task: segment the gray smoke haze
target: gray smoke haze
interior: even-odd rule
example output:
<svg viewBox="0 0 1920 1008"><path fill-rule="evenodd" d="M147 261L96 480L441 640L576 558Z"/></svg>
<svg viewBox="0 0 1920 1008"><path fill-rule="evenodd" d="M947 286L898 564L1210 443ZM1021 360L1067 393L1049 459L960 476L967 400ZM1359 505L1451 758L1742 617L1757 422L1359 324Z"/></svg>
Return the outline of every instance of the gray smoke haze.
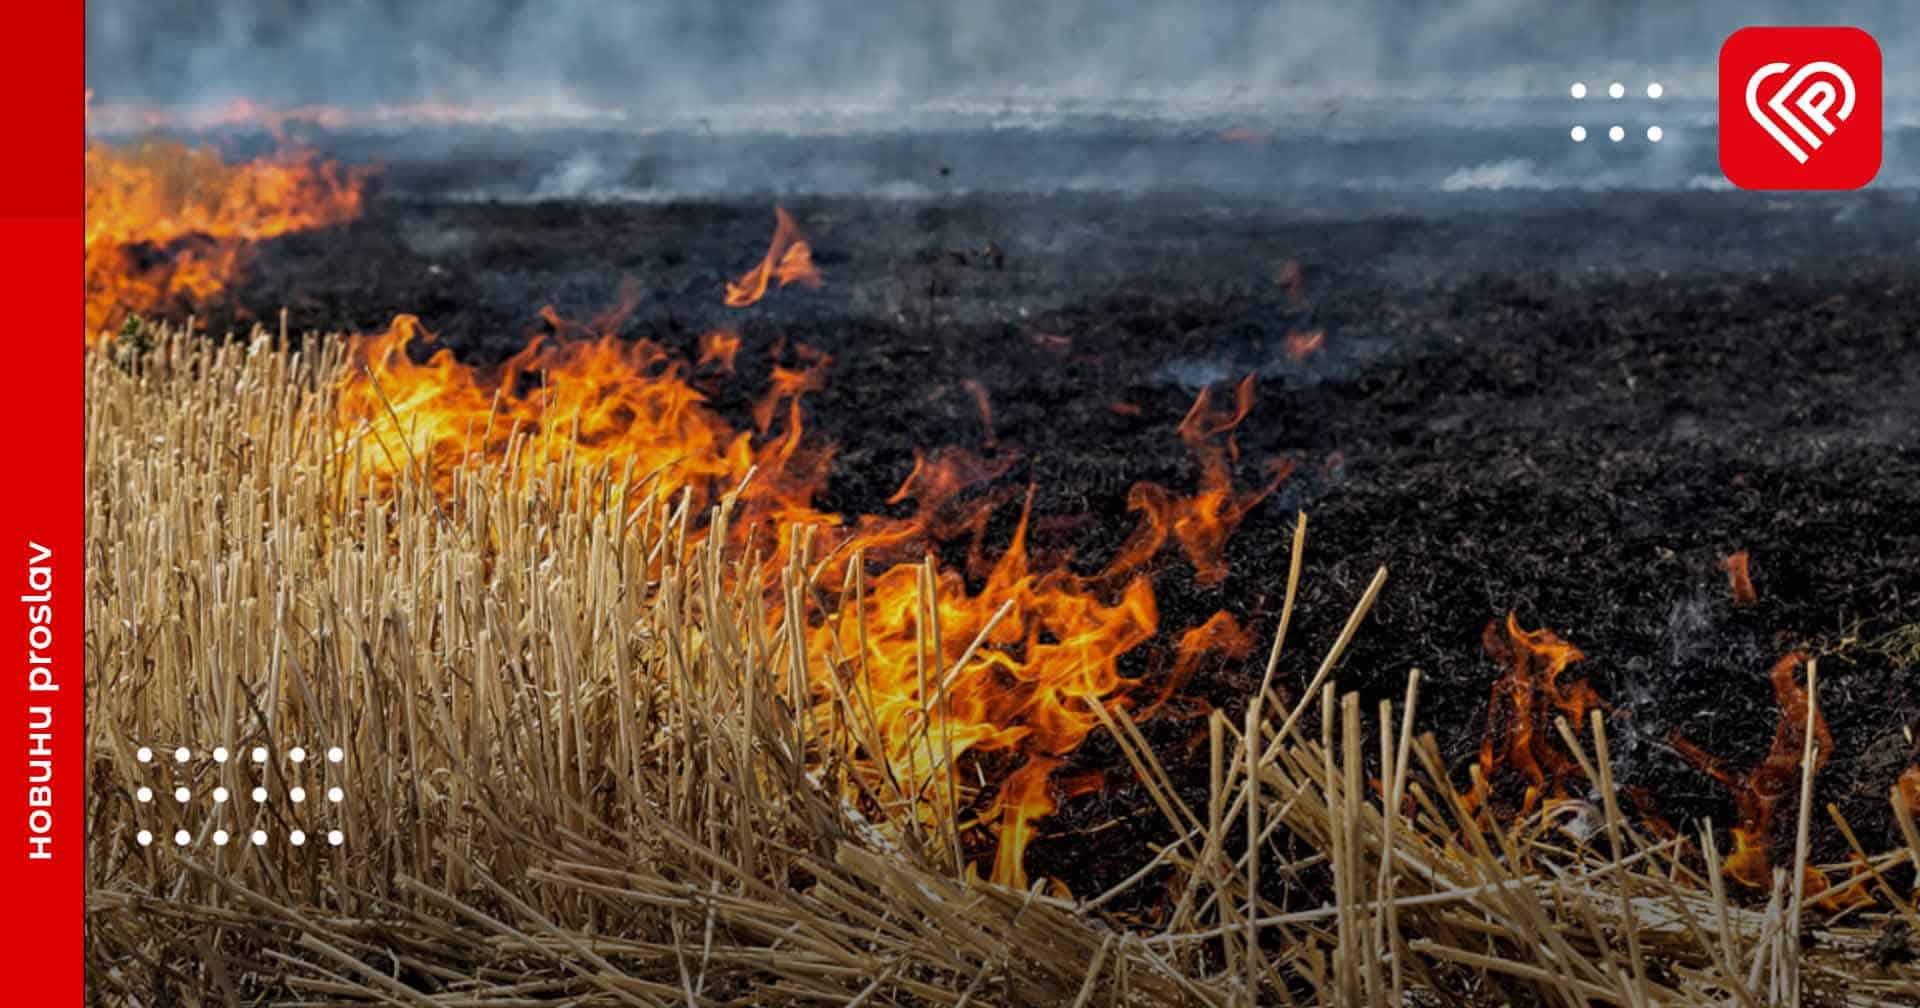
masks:
<svg viewBox="0 0 1920 1008"><path fill-rule="evenodd" d="M609 109L638 122L683 120L755 107L825 109L982 101L1049 103L1147 102L1169 107L1270 103L1307 95L1358 98L1538 97L1563 95L1567 80L1659 73L1678 96L1708 97L1714 56L1724 35L1746 23L1853 23L1876 34L1887 60L1891 106L1920 46L1920 4L1907 0L1747 0L1566 2L1562 0L1202 0L1156 4L1141 0L973 0L946 4L865 0L635 0L92 0L87 8L88 82L100 102L144 102L192 108L243 99L275 105L439 102L509 106L528 112Z"/></svg>

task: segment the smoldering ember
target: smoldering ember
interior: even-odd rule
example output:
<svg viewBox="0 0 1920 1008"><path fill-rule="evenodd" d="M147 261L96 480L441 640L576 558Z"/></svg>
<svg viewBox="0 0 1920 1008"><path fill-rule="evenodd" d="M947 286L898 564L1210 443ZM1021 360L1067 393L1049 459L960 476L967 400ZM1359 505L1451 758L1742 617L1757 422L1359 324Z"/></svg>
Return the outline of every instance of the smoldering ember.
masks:
<svg viewBox="0 0 1920 1008"><path fill-rule="evenodd" d="M758 104L687 117L588 100L557 110L481 99L201 102L94 94L87 157L89 983L112 1003L1170 1004L1367 1003L1906 1004L1920 996L1920 321L1911 168L1855 193L1744 193L1716 183L1710 108L1670 77L1658 147L1569 141L1564 81L1543 99L1409 109L1356 102L976 100L817 109L784 120ZM1917 140L1889 116L1888 150Z"/></svg>

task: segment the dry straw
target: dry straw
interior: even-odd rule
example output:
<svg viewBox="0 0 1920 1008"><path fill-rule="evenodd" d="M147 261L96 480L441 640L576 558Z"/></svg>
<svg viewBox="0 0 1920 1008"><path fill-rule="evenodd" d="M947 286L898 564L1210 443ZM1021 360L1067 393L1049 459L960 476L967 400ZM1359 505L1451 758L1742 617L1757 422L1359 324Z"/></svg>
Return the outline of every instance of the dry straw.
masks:
<svg viewBox="0 0 1920 1008"><path fill-rule="evenodd" d="M1370 713L1336 686L1340 656L1385 580L1375 579L1331 650L1302 666L1285 661L1305 527L1302 521L1267 675L1242 718L1212 715L1205 805L1183 796L1124 709L1097 711L1169 823L1171 837L1118 889L1073 900L988 886L963 870L952 783L903 781L897 767L845 765L872 723L856 688L812 698L807 682L854 682L856 664L813 678L802 633L828 597L796 555L778 585L746 588L766 566L692 530L724 519L651 494L644 474L476 459L439 495L422 467L378 492L357 461L372 443L335 430L333 389L344 363L338 341L217 343L172 331L148 333L140 360L98 347L88 357L90 747L89 972L95 995L114 1004L685 1005L1913 1004L1920 978L1901 933L1920 933L1913 894L1896 881L1920 855L1910 811L1894 801L1910 848L1859 859L1878 908L1833 917L1802 901L1786 870L1763 908L1737 904L1722 885L1713 834L1649 841L1613 803L1602 721L1559 728L1605 800L1542 820L1497 826L1459 800L1430 738L1413 733L1419 682ZM134 758L137 746L288 750L342 748L341 764L268 762L272 790L329 773L344 802L138 804L133 791L156 772ZM1159 925L1109 920L1105 909L1150 880L1174 896ZM191 762L195 795L250 784L248 763ZM164 838L189 828L191 843L136 846L130 834L143 821ZM291 829L343 831L344 845L289 843ZM1798 794L1801 863L1812 799L1810 774ZM211 844L213 828L270 842Z"/></svg>

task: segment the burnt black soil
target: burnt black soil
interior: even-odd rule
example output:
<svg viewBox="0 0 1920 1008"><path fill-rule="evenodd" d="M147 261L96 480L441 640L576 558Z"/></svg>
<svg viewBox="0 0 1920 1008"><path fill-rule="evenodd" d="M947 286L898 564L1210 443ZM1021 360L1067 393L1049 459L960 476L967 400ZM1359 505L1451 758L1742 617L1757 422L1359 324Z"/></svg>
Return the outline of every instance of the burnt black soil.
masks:
<svg viewBox="0 0 1920 1008"><path fill-rule="evenodd" d="M720 283L758 260L773 223L768 202L630 204L445 202L388 192L357 224L267 244L213 328L289 306L296 326L375 330L398 311L415 312L466 360L491 361L522 345L542 304L583 319L610 305L624 276L644 295L625 332L689 349L705 329L726 324L745 336L739 383L715 388L716 404L742 422L780 340L808 343L833 355L829 386L807 400L811 429L840 445L827 505L851 514L879 510L920 449L984 442L968 380L988 389L1000 449L1024 458L1007 481L1036 486L1037 543L1096 570L1132 527L1126 489L1138 479L1191 488L1196 473L1174 430L1200 388L1258 374L1258 403L1238 433L1243 487L1275 456L1298 467L1232 539L1226 581L1202 589L1176 550L1160 557L1162 627L1180 631L1224 606L1266 637L1276 625L1295 510L1311 514L1305 580L1284 685L1297 691L1378 565L1391 579L1338 675L1341 686L1397 697L1409 667L1425 671L1422 716L1462 775L1479 742L1495 667L1479 643L1486 624L1514 609L1523 627L1552 627L1588 655L1576 668L1608 699L1620 780L1649 789L1668 820L1734 820L1730 797L1668 748L1676 732L1744 769L1766 754L1779 713L1765 673L1790 648L1813 649L1837 751L1818 782L1872 847L1892 841L1886 789L1920 749L1920 231L1912 192L1793 198L1724 192L1399 194L1324 190L1267 198L1196 193L995 195L787 200L815 245L826 287L780 290L747 311L720 307ZM1118 771L1104 793L1071 800L1029 866L1095 892L1138 864L1138 857L1084 858L1087 844L1134 849L1156 833L1148 799ZM1186 692L1237 713L1258 673L1259 656L1205 667ZM1186 752L1205 722L1164 716L1150 730L1173 765L1201 769ZM1759 603L1735 607L1721 560L1748 550ZM1095 735L1072 760L1079 767L1124 767L1110 741ZM1325 349L1296 362L1283 348L1291 329L1325 329ZM1301 301L1274 277L1290 260L1301 268ZM1165 648L1134 659L1138 675L1166 667ZM1841 856L1836 833L1816 816L1824 856ZM1122 819L1088 840L1081 827Z"/></svg>

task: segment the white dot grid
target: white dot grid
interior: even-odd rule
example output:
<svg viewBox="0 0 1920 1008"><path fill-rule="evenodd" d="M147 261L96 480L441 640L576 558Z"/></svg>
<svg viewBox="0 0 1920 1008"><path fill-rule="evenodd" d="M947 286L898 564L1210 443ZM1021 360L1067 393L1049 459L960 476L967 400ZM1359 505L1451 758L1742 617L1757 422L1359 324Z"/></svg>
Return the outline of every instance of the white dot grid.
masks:
<svg viewBox="0 0 1920 1008"><path fill-rule="evenodd" d="M232 842L234 836L224 829L216 829L209 835L214 845L223 847ZM255 746L249 754L255 764L265 764L272 755L265 746ZM184 847L193 842L192 833L183 827L172 834L174 845ZM233 796L225 786L216 786L209 793L214 804L224 803ZM233 755L225 746L217 746L208 753L216 763L225 764ZM325 832L326 842L332 846L343 846L345 833L336 827ZM293 746L286 754L291 763L302 764L309 755L304 747ZM327 762L339 764L344 761L344 750L337 745L326 749L324 755ZM150 830L140 829L135 834L135 842L142 847L152 846L156 838ZM135 799L141 803L149 803L156 797L153 788L143 785L135 790ZM290 830L287 838L290 844L300 847L306 843L308 833L298 828ZM189 803L193 796L190 787L178 785L171 792L179 803ZM175 763L188 763L194 752L188 746L178 746L173 751ZM265 846L269 838L265 829L255 829L247 837L255 847ZM151 747L141 746L135 751L136 760L144 764L151 763L156 756ZM303 803L307 796L306 788L295 785L288 790L287 796L292 803ZM341 803L345 796L343 788L336 785L327 788L325 795L328 802ZM265 803L270 796L266 786L254 786L249 793L256 803Z"/></svg>
<svg viewBox="0 0 1920 1008"><path fill-rule="evenodd" d="M1625 98L1627 90L1624 82L1614 81L1607 86L1607 93L1610 98L1617 100ZM1575 100L1584 99L1588 93L1588 86L1583 81L1574 81L1569 88L1569 93ZM1657 100L1664 96L1664 87L1659 81L1646 84L1645 93L1647 98ZM1581 143L1587 140L1589 134L1585 125L1574 125L1568 133L1574 143ZM1617 143L1625 139L1626 131L1622 125L1612 125L1607 130L1608 139ZM1657 143L1664 138L1664 130L1658 125L1646 128L1645 135L1648 142Z"/></svg>
<svg viewBox="0 0 1920 1008"><path fill-rule="evenodd" d="M303 763L311 754L304 746L294 745L287 750L286 755L292 763ZM256 763L266 763L271 757L271 751L265 746L254 746L249 753L251 760ZM187 763L192 759L193 751L189 746L178 746L171 751L176 763ZM209 753L215 763L225 763L233 756L226 746L214 746ZM135 750L135 760L143 764L152 762L156 754L151 747L142 745ZM338 764L344 761L344 750L336 745L325 749L325 757L328 762Z"/></svg>
<svg viewBox="0 0 1920 1008"><path fill-rule="evenodd" d="M209 837L215 846L225 847L233 840L232 835L224 829L215 829ZM328 845L338 847L344 845L345 836L342 830L336 828L326 831L325 838ZM187 829L179 829L171 836L175 846L184 847L192 843L192 835ZM149 830L141 829L134 836L135 842L142 847L150 846L155 842L156 836ZM249 836L250 842L257 847L265 846L270 838L264 829L254 829ZM293 846L304 846L308 835L302 830L293 828L288 835L288 842Z"/></svg>

